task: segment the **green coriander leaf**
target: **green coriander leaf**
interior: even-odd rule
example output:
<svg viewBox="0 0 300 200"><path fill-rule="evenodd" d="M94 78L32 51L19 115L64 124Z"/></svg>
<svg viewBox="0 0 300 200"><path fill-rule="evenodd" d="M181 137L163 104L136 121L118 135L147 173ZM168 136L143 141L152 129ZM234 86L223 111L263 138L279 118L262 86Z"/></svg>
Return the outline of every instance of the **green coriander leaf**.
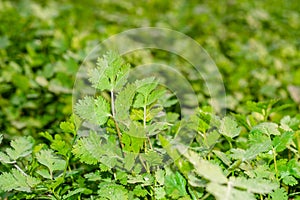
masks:
<svg viewBox="0 0 300 200"><path fill-rule="evenodd" d="M89 173L84 175L84 177L90 181L98 181L102 180L102 178L99 170L97 170L97 171Z"/></svg>
<svg viewBox="0 0 300 200"><path fill-rule="evenodd" d="M0 162L1 162L9 164L7 163L12 163L15 161L12 161L8 155L2 152L0 152Z"/></svg>
<svg viewBox="0 0 300 200"><path fill-rule="evenodd" d="M137 156L135 153L130 152L126 152L126 154L124 160L124 168L129 171L132 169L135 164L135 160Z"/></svg>
<svg viewBox="0 0 300 200"><path fill-rule="evenodd" d="M103 97L99 96L95 99L91 97L86 96L83 100L79 100L79 101L75 106L75 111L82 119L90 121L90 122L98 125L102 125L106 123L108 119L108 118L111 114L110 112L110 108L109 104Z"/></svg>
<svg viewBox="0 0 300 200"><path fill-rule="evenodd" d="M283 183L290 186L294 186L298 184L297 178L296 180L293 176L284 176L282 179Z"/></svg>
<svg viewBox="0 0 300 200"><path fill-rule="evenodd" d="M152 91L148 97L147 102L146 106L147 105L149 105L155 102L163 96L165 95L166 91L165 89L157 89L153 91Z"/></svg>
<svg viewBox="0 0 300 200"><path fill-rule="evenodd" d="M135 137L130 135L126 133L124 133L122 137L122 142L124 145L124 150L128 152L139 153L142 148L143 148L145 140L146 140L145 138Z"/></svg>
<svg viewBox="0 0 300 200"><path fill-rule="evenodd" d="M259 165L252 171L255 175L255 177L263 178L268 179L270 179L275 178L275 174L270 168L268 165L264 164L265 165Z"/></svg>
<svg viewBox="0 0 300 200"><path fill-rule="evenodd" d="M60 125L60 127L64 132L69 133L73 133L77 130L75 130L75 126L72 122L68 121L64 121L66 122L61 122Z"/></svg>
<svg viewBox="0 0 300 200"><path fill-rule="evenodd" d="M106 198L110 200L127 200L128 198L128 192L125 188L124 186L112 183L103 182L99 184L99 188L98 193L100 197Z"/></svg>
<svg viewBox="0 0 300 200"><path fill-rule="evenodd" d="M230 160L226 154L222 152L217 150L213 150L213 152L225 165L230 166L231 165L231 161Z"/></svg>
<svg viewBox="0 0 300 200"><path fill-rule="evenodd" d="M155 90L158 84L153 77L152 77L141 80L139 80L135 82L138 94L136 95L135 100L133 106L134 108L138 108L150 105L151 104L158 100L164 93L165 95L165 90L159 89L161 90Z"/></svg>
<svg viewBox="0 0 300 200"><path fill-rule="evenodd" d="M143 183L144 181L144 179L142 175L138 174L134 176L130 174L128 176L128 183L132 184Z"/></svg>
<svg viewBox="0 0 300 200"><path fill-rule="evenodd" d="M145 140L147 139L139 137L132 136L127 133L124 133L122 136L122 142L124 145L124 150L129 152L138 153L139 153L142 148L143 148Z"/></svg>
<svg viewBox="0 0 300 200"><path fill-rule="evenodd" d="M131 111L130 118L132 121L136 121L143 120L144 116L144 113L142 109L132 109Z"/></svg>
<svg viewBox="0 0 300 200"><path fill-rule="evenodd" d="M52 141L51 146L52 149L57 151L58 154L65 156L67 156L67 155L71 149L71 146L64 141L58 133L56 136L55 134L55 139Z"/></svg>
<svg viewBox="0 0 300 200"><path fill-rule="evenodd" d="M238 148L237 149L233 148L231 150L230 148L230 153L231 151L230 157L236 160L241 160L243 159L245 154L245 150Z"/></svg>
<svg viewBox="0 0 300 200"><path fill-rule="evenodd" d="M102 58L98 58L97 62L97 66L96 69L91 70L89 74L90 77L89 80L92 84L92 88L93 87L100 90L101 91L106 90L113 91L117 91L119 90L126 84L130 67L130 65L129 64L125 64L121 56L119 55L115 52L109 52L102 56Z"/></svg>
<svg viewBox="0 0 300 200"><path fill-rule="evenodd" d="M51 175L47 169L38 169L36 172L44 178L47 179L52 179Z"/></svg>
<svg viewBox="0 0 300 200"><path fill-rule="evenodd" d="M148 191L144 188L143 188L139 185L138 185L134 188L133 192L136 196L141 197L145 197L148 193L149 195Z"/></svg>
<svg viewBox="0 0 300 200"><path fill-rule="evenodd" d="M146 97L142 94L137 94L135 97L135 99L133 105L134 108L141 108L145 106L146 104Z"/></svg>
<svg viewBox="0 0 300 200"><path fill-rule="evenodd" d="M155 195L155 199L159 199L157 200L163 199L167 199L165 198L166 194L166 193L163 187L155 187L154 190Z"/></svg>
<svg viewBox="0 0 300 200"><path fill-rule="evenodd" d="M212 182L208 183L206 188L209 193L213 194L216 199L217 200L237 200L241 199L246 200L256 200L254 194L248 193L250 192L238 190L234 188L230 185L226 186L224 186L217 183Z"/></svg>
<svg viewBox="0 0 300 200"><path fill-rule="evenodd" d="M106 90L110 90L111 88L111 86L108 78L105 74L104 72L105 68L103 67L104 68L99 68L90 70L89 73L89 80L92 84L92 88L93 87L100 90L101 91Z"/></svg>
<svg viewBox="0 0 300 200"><path fill-rule="evenodd" d="M227 181L227 179L222 170L219 166L212 163L206 160L201 159L199 155L196 152L189 150L185 155L186 158L193 164L195 172L200 176L210 181L218 183L226 183Z"/></svg>
<svg viewBox="0 0 300 200"><path fill-rule="evenodd" d="M273 147L275 148L276 152L281 152L286 149L290 142L291 142L294 135L294 132L286 131L288 132L285 132L281 135L279 136L275 136L272 142Z"/></svg>
<svg viewBox="0 0 300 200"><path fill-rule="evenodd" d="M269 151L271 148L272 147L271 142L270 140L266 140L266 141L252 145L251 147L246 150L242 160L250 160L255 159L258 154Z"/></svg>
<svg viewBox="0 0 300 200"><path fill-rule="evenodd" d="M113 89L114 91L118 91L122 89L123 87L127 82L128 77L130 68L130 64L127 63L127 64L122 65L122 67L118 73L117 74L114 87Z"/></svg>
<svg viewBox="0 0 300 200"><path fill-rule="evenodd" d="M130 116L129 112L131 107L132 103L135 93L135 85L133 84L128 84L124 89L119 92L116 98L115 102L116 120L119 121L128 121Z"/></svg>
<svg viewBox="0 0 300 200"><path fill-rule="evenodd" d="M41 132L38 134L42 137L43 137L48 140L52 142L53 141L53 137L52 136L49 132L45 131L47 132Z"/></svg>
<svg viewBox="0 0 300 200"><path fill-rule="evenodd" d="M282 118L280 122L281 126L280 124L280 128L281 128L286 131L294 131L292 130L296 131L297 130L300 123L300 120L296 119L298 118L291 118L290 116L286 116Z"/></svg>
<svg viewBox="0 0 300 200"><path fill-rule="evenodd" d="M165 171L161 169L160 169L156 171L155 174L155 178L159 185L164 185L165 175Z"/></svg>
<svg viewBox="0 0 300 200"><path fill-rule="evenodd" d="M165 122L155 122L155 123L147 125L146 130L146 131L148 134L146 135L151 136L156 135L160 133L164 130L169 129L167 128L171 125L169 123Z"/></svg>
<svg viewBox="0 0 300 200"><path fill-rule="evenodd" d="M69 190L68 193L69 194L63 195L63 199L67 199L69 200L70 198L71 197L73 197L73 198L70 199L73 199L74 198L75 195L78 196L82 194L87 194L85 195L90 194L92 194L92 190L85 188L78 188L72 191Z"/></svg>
<svg viewBox="0 0 300 200"><path fill-rule="evenodd" d="M14 140L10 143L10 144L12 148L7 148L6 151L7 155L13 160L17 160L18 158L25 157L32 153L33 142L32 139L23 137L21 137Z"/></svg>
<svg viewBox="0 0 300 200"><path fill-rule="evenodd" d="M241 126L240 128L237 123L232 117L227 117L227 116L223 118L221 122L220 131L221 134L232 139L232 138L236 137L240 134L241 130Z"/></svg>
<svg viewBox="0 0 300 200"><path fill-rule="evenodd" d="M170 107L179 102L178 101L175 97L175 99L172 98L176 95L170 94L169 94L165 92L166 93L162 96L164 97L159 99L159 104L163 106L165 108Z"/></svg>
<svg viewBox="0 0 300 200"><path fill-rule="evenodd" d="M126 185L127 183L127 173L123 171L117 171L116 174L116 178L122 185Z"/></svg>
<svg viewBox="0 0 300 200"><path fill-rule="evenodd" d="M159 133L158 137L161 144L164 149L174 162L174 163L179 169L182 173L187 174L189 173L192 167L190 163L184 159L179 159L181 156L178 149L172 144L168 138L163 136L160 134Z"/></svg>
<svg viewBox="0 0 300 200"><path fill-rule="evenodd" d="M196 159L198 160L193 163L194 164L195 172L199 175L212 182L221 183L225 183L227 182L227 178L226 177L223 173L221 167L220 167L217 165L213 164L210 162L206 160L202 160Z"/></svg>
<svg viewBox="0 0 300 200"><path fill-rule="evenodd" d="M258 154L269 151L272 147L272 143L270 139L267 135L264 135L259 132L251 132L250 136L249 137L249 141L250 147L247 149L246 150L242 160L250 160L255 159Z"/></svg>
<svg viewBox="0 0 300 200"><path fill-rule="evenodd" d="M146 121L148 122L150 121L157 116L158 116L158 115L163 109L162 107L158 106L159 107L154 107L149 110L147 110L146 117Z"/></svg>
<svg viewBox="0 0 300 200"><path fill-rule="evenodd" d="M101 163L100 162L100 166L98 167L100 167L100 171L103 172L109 172L111 170L108 166Z"/></svg>
<svg viewBox="0 0 300 200"><path fill-rule="evenodd" d="M258 132L268 135L268 136L273 135L280 135L280 133L278 129L278 125L274 123L270 122L265 122L261 123L252 128L251 132Z"/></svg>
<svg viewBox="0 0 300 200"><path fill-rule="evenodd" d="M277 189L270 194L271 195L271 199L274 200L288 200L288 196L287 193L284 188L279 188Z"/></svg>
<svg viewBox="0 0 300 200"><path fill-rule="evenodd" d="M38 154L37 152L36 157L38 161L38 162L45 166L49 169L51 175L54 171L63 170L65 169L66 161L61 159L57 156L55 155L53 151L49 149L50 150L41 150Z"/></svg>
<svg viewBox="0 0 300 200"><path fill-rule="evenodd" d="M156 88L158 84L156 80L155 81L155 77L148 77L150 78L146 78L141 80L137 80L135 83L135 84L137 88L137 92L142 94L145 98L146 97Z"/></svg>
<svg viewBox="0 0 300 200"><path fill-rule="evenodd" d="M300 162L295 158L291 159L290 159L287 165L288 170L290 174L297 178L300 178Z"/></svg>
<svg viewBox="0 0 300 200"><path fill-rule="evenodd" d="M143 183L140 185L144 186L148 186L153 185L155 180L152 174L147 173L143 173L141 174L143 178Z"/></svg>
<svg viewBox="0 0 300 200"><path fill-rule="evenodd" d="M31 188L35 186L40 183L40 180L30 176L26 176L19 171L15 169L11 169L13 170L9 173L5 172L0 175L0 190L2 190L8 192L13 190L27 192L31 192Z"/></svg>
<svg viewBox="0 0 300 200"><path fill-rule="evenodd" d="M121 56L116 53L118 52L110 51L103 55L103 58L100 58L97 63L98 68L99 67L103 67L107 70L105 70L105 74L111 79L114 79L115 75L116 76L120 69L124 61L123 60Z"/></svg>
<svg viewBox="0 0 300 200"><path fill-rule="evenodd" d="M219 135L218 131L214 130L214 131L207 133L206 140L208 148L209 147L211 147L215 145L219 142L220 137L220 133Z"/></svg>
<svg viewBox="0 0 300 200"><path fill-rule="evenodd" d="M186 195L187 195L186 188L186 181L184 177L178 172L177 171L174 175L173 173L171 174L166 176L165 179L165 190L168 196L173 197L171 198L177 199Z"/></svg>
<svg viewBox="0 0 300 200"><path fill-rule="evenodd" d="M72 151L76 158L79 158L81 162L83 162L89 164L95 164L99 161L101 156L105 154L105 152L102 147L101 142L102 139L101 138L96 132L91 131L88 137L84 137L78 140L77 143L78 144L75 144Z"/></svg>
<svg viewBox="0 0 300 200"><path fill-rule="evenodd" d="M149 151L143 154L141 154L141 157L145 159L147 163L151 164L150 165L150 166L154 166L163 164L161 155L158 153L154 151L150 150Z"/></svg>
<svg viewBox="0 0 300 200"><path fill-rule="evenodd" d="M242 188L248 191L248 192L262 194L267 194L278 188L278 184L265 179L258 178L256 179L247 179L244 177L230 177L230 179L229 180L231 185L238 188Z"/></svg>

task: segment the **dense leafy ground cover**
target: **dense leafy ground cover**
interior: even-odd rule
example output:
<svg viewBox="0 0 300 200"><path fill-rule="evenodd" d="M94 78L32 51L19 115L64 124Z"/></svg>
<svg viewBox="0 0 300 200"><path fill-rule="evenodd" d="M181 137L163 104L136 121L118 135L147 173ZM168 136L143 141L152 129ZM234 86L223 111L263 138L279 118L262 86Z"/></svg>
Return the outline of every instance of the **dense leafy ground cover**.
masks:
<svg viewBox="0 0 300 200"><path fill-rule="evenodd" d="M0 129L1 133L0 172L0 199L19 199L271 199L275 200L300 199L300 165L299 161L300 143L300 117L299 113L300 95L300 26L299 3L295 1L179 1L172 3L165 1L110 1L97 2L65 1L0 1ZM91 83L101 94L98 98L85 97L75 107L76 115L72 115L72 89L78 68L90 51L101 41L112 35L128 29L146 26L154 26L174 29L188 35L200 43L216 63L223 77L228 102L226 116L217 116L208 103L208 94L201 79L195 79L181 61L160 51L142 51L120 58L116 55L103 57L98 64L98 72L102 70L104 61L110 63L105 73L113 81L121 74L125 77L119 83L115 82L105 86L105 76L90 76ZM149 61L161 62L167 59L170 64L183 66L181 70L192 85L200 102L197 114L188 120L180 118L177 104L167 91L156 83L154 79L142 80L126 85L126 62L133 67ZM196 133L186 152L179 148L173 149L169 142L178 132L179 125ZM88 135L80 135L78 131L83 120L99 125L105 133L92 132ZM113 60L118 60L125 65L120 70ZM107 95L116 90L115 102ZM93 113L94 107L100 110L97 117ZM166 165L166 160L172 160L171 164ZM166 115L161 115L162 110L166 111Z"/></svg>

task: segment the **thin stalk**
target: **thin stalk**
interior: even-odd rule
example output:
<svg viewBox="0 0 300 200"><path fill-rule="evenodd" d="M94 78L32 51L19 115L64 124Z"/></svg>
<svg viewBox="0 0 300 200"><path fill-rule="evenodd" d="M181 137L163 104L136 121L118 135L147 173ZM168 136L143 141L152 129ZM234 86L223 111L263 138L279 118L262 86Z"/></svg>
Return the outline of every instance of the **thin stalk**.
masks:
<svg viewBox="0 0 300 200"><path fill-rule="evenodd" d="M115 104L114 95L113 89L110 93L111 95L111 109L113 118L115 119L115 107L114 102Z"/></svg>
<svg viewBox="0 0 300 200"><path fill-rule="evenodd" d="M227 185L227 191L225 195L225 199L229 199L232 188L233 187L231 182L229 181Z"/></svg>
<svg viewBox="0 0 300 200"><path fill-rule="evenodd" d="M69 165L72 154L71 152L72 148L70 148L67 154L66 163L63 174L63 178L65 178L68 168L70 172L71 170L71 169ZM76 131L73 131L74 138L73 139L71 143L71 147L73 147L77 138L77 134ZM73 180L73 176L71 176L72 181Z"/></svg>
<svg viewBox="0 0 300 200"><path fill-rule="evenodd" d="M144 105L143 110L143 125L145 129L146 127L146 121L147 113L147 109L146 105Z"/></svg>
<svg viewBox="0 0 300 200"><path fill-rule="evenodd" d="M29 176L16 164L14 164L14 167L19 171L25 176Z"/></svg>
<svg viewBox="0 0 300 200"><path fill-rule="evenodd" d="M143 159L139 153L139 158L141 162L141 163L147 172L148 173L150 173L149 167L148 167L146 162L146 165Z"/></svg>
<svg viewBox="0 0 300 200"><path fill-rule="evenodd" d="M275 174L276 172L275 176L276 174L276 180L279 181L278 178L278 172L277 163L276 156L276 152L273 146L272 148L273 158L274 162Z"/></svg>
<svg viewBox="0 0 300 200"><path fill-rule="evenodd" d="M55 188L51 188L51 191L55 198L57 199L61 199L56 193L54 189Z"/></svg>
<svg viewBox="0 0 300 200"><path fill-rule="evenodd" d="M123 150L124 148L124 143L123 145L121 138L122 140L122 135L119 127L117 122L115 118L115 106L114 93L112 89L110 93L111 95L111 106L112 118L115 124L117 133L118 135L118 137L121 149Z"/></svg>
<svg viewBox="0 0 300 200"><path fill-rule="evenodd" d="M147 115L147 109L146 105L144 105L143 110L143 123L144 129L146 129L146 125ZM153 148L149 137L147 135L147 139L149 144L150 149L152 150ZM146 144L145 147L146 149Z"/></svg>
<svg viewBox="0 0 300 200"><path fill-rule="evenodd" d="M210 193L208 193L204 195L201 199L202 200L203 200L207 199L210 195Z"/></svg>
<svg viewBox="0 0 300 200"><path fill-rule="evenodd" d="M289 194L289 196L293 196L300 195L300 192L296 192Z"/></svg>
<svg viewBox="0 0 300 200"><path fill-rule="evenodd" d="M231 150L233 147L232 142L229 140L231 139L227 139L227 140L229 144Z"/></svg>

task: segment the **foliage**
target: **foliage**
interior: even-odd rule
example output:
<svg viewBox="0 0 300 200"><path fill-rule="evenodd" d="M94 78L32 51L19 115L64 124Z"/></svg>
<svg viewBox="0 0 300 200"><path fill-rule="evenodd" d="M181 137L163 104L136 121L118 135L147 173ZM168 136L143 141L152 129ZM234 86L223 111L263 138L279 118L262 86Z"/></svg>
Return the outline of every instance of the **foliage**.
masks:
<svg viewBox="0 0 300 200"><path fill-rule="evenodd" d="M90 1L66 0L62 2L29 0L23 1L2 0L0 7L0 199L204 199L258 199L283 200L299 198L300 165L299 160L300 145L299 114L300 93L299 42L300 25L299 4L297 0L285 1L213 1L179 0L174 3L167 1ZM223 117L215 116L209 106L209 94L201 77L196 77L188 63L174 55L170 56L162 51L149 49L137 51L121 57L112 51L97 60L87 60L97 66L89 73L91 85L99 92L97 97L85 97L78 102L75 115L65 122L59 123L72 113L72 88L78 68L86 56L101 41L128 28L154 26L173 29L186 34L196 40L212 57L222 74L226 89L228 114ZM163 87L152 77L134 82L127 82L129 68L145 63L167 63L180 70L191 84L199 101L199 109L193 119L181 119L176 99L170 97L170 92ZM180 125L187 125L197 134L186 150L171 145ZM96 125L97 129L85 135L80 129L82 121ZM179 48L186 48L182 43Z"/></svg>
<svg viewBox="0 0 300 200"><path fill-rule="evenodd" d="M74 199L78 198L83 199L95 198L102 199L220 199L234 200L243 198L248 200L261 199L285 199L296 196L299 192L300 167L299 156L299 130L300 120L286 115L279 123L265 121L268 117L250 121L251 113L245 117L241 115L229 115L221 118L216 116L210 109L199 109L196 115L189 119L181 119L183 125L188 124L189 129L182 129L188 131L194 130L197 134L187 151L183 151L179 143L174 147L170 146L170 141L177 137L172 132L177 126L177 120L169 121L160 100L168 94L168 90L160 86L154 78L148 78L128 83L126 73L130 66L125 64L123 58L113 52L109 52L102 57L91 75L102 74L99 79L123 81L108 82L106 86L95 84L103 80L90 79L92 86L111 95L85 97L75 105L75 112L80 118L74 115L66 122L62 122L60 126L63 132L53 136L47 132L43 132L39 135L50 142L37 144L31 137L19 137L11 142L10 146L0 153L0 159L2 171L0 175L0 188L3 198L20 199ZM88 135L81 135L81 124L86 121L97 125L100 129L90 131ZM126 112L116 108L120 107L119 103L126 103ZM174 160L170 164L165 164L167 157ZM107 65L103 72L102 65ZM123 98L129 101L123 102ZM116 65L122 66L117 69ZM253 110L258 111L254 106Z"/></svg>

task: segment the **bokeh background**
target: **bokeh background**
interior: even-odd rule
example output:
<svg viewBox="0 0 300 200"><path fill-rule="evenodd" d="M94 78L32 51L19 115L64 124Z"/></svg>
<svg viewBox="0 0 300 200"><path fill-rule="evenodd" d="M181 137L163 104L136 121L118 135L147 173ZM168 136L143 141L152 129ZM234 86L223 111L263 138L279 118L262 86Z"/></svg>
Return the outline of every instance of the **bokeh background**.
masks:
<svg viewBox="0 0 300 200"><path fill-rule="evenodd" d="M38 1L24 0L20 1L2 0L0 4L0 132L4 134L5 140L9 140L18 135L31 135L37 138L40 131L48 131L53 134L59 128L58 124L72 114L72 90L77 71L86 56L98 43L113 35L132 28L153 26L172 29L183 33L193 38L207 51L215 62L222 74L228 100L227 107L228 112L247 113L247 101L263 101L273 99L278 99L277 104L287 105L281 112L285 114L293 115L299 112L300 96L300 5L298 0L271 0L259 1L237 0L213 0L191 1L179 0L175 1L157 0L126 1L120 0L83 1L75 0L56 1L52 0ZM133 66L142 63L146 60L164 58L164 52L153 52L149 51L135 54L126 58ZM206 95L196 80L189 76L189 72L183 68L198 95L200 101L205 105Z"/></svg>

